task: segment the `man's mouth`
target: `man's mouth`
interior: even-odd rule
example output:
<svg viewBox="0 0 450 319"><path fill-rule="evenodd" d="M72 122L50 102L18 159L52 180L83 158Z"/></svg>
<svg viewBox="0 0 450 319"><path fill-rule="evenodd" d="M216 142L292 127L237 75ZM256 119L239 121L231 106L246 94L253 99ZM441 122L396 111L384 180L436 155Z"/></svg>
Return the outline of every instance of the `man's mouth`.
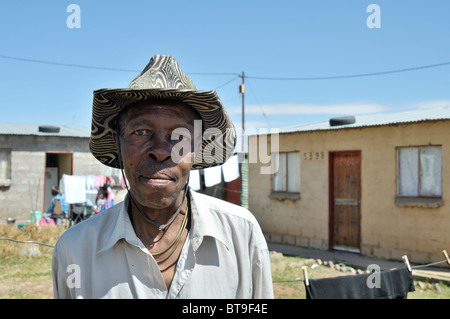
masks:
<svg viewBox="0 0 450 319"><path fill-rule="evenodd" d="M142 176L139 178L147 184L153 186L164 186L174 182L174 179L164 174L156 173L158 174L156 174L149 176Z"/></svg>

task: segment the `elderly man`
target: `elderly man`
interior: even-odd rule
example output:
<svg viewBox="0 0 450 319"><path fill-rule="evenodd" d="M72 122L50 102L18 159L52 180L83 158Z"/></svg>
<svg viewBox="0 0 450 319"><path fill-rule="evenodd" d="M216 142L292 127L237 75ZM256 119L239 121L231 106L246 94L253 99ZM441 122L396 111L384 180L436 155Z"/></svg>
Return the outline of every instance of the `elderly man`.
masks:
<svg viewBox="0 0 450 319"><path fill-rule="evenodd" d="M244 208L195 192L188 186L190 170L223 164L233 152L236 138L234 127L215 91L199 91L179 67L173 57L156 55L126 89L103 89L94 91L92 130L90 145L92 153L101 163L124 170L129 186L128 193L123 202L67 230L60 238L55 248L52 265L55 298L274 298L268 248L258 223L251 213Z"/></svg>

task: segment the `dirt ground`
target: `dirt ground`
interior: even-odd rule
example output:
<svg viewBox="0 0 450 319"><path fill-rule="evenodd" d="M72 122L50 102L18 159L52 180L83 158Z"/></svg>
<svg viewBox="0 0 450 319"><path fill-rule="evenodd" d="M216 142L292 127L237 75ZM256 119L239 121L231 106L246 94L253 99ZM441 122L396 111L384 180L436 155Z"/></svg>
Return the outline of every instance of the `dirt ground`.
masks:
<svg viewBox="0 0 450 319"><path fill-rule="evenodd" d="M53 298L53 289L51 280L45 279L40 280L2 280L0 287L0 298L6 298L23 299L35 298L44 299L49 299Z"/></svg>
<svg viewBox="0 0 450 319"><path fill-rule="evenodd" d="M37 298L42 299L53 299L53 290L52 283L47 280L34 281L28 280L16 280L14 281L2 281L0 288L0 299L5 297L19 299ZM279 296L289 296L297 294L299 289L298 287L287 286L282 284L274 284L274 292L275 298L279 298ZM298 283L298 286L303 285L303 283Z"/></svg>

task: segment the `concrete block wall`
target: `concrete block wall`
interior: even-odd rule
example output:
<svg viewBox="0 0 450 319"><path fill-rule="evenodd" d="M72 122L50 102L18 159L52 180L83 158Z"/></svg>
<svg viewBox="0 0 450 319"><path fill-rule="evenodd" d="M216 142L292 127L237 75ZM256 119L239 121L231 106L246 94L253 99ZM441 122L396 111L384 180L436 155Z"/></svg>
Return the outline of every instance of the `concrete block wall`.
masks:
<svg viewBox="0 0 450 319"><path fill-rule="evenodd" d="M59 137L61 136L38 136L0 135L0 148L11 150L11 182L9 186L5 187L0 187L0 223L3 223L9 217L15 218L18 222L30 219L30 211L34 210L43 211L44 206L45 156L45 152L71 152L73 156L73 174L84 175L92 174L96 175L100 175L101 165L92 155L89 150L88 142L89 138Z"/></svg>

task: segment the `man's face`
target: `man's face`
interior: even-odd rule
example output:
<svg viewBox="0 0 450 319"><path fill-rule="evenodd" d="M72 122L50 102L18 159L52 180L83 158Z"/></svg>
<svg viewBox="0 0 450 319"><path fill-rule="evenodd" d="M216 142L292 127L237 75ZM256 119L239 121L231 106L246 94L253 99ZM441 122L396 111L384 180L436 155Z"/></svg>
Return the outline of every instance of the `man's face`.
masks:
<svg viewBox="0 0 450 319"><path fill-rule="evenodd" d="M186 182L195 157L193 152L194 148L193 142L195 113L190 107L180 101L145 101L132 106L128 109L121 127L120 146L123 164L127 179L130 185L130 191L133 197L141 206L156 209L163 209L178 205L177 199L181 200ZM172 153L175 146L188 143L190 147L184 148L181 157L178 151L174 152L178 155L174 160ZM185 132L189 132L191 136L181 136L177 133L181 127Z"/></svg>

